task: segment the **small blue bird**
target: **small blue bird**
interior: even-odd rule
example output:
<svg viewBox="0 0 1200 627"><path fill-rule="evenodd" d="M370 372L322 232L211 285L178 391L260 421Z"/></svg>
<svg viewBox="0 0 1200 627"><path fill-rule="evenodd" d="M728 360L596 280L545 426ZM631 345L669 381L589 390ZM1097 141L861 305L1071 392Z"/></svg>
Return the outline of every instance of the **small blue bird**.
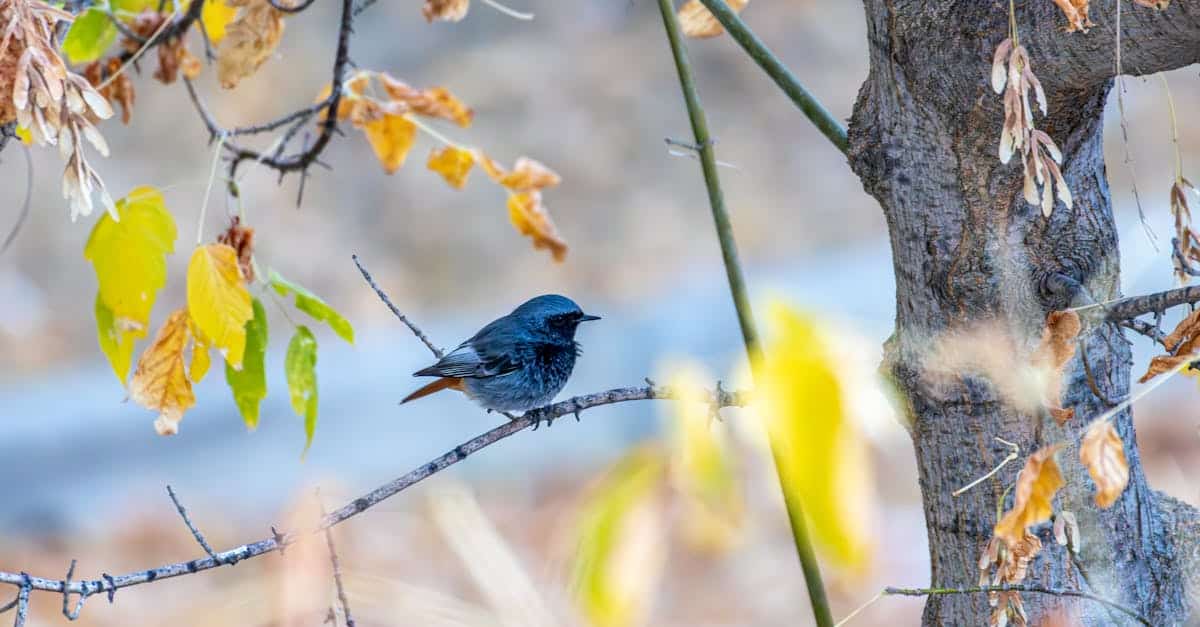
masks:
<svg viewBox="0 0 1200 627"><path fill-rule="evenodd" d="M558 295L542 295L525 302L509 314L490 323L433 365L415 372L414 376L434 376L439 378L404 397L402 404L445 389L455 389L461 391L487 409L498 411L526 411L546 405L561 391L571 374L580 348L574 338L578 325L582 322L601 319L584 313L571 299Z"/></svg>

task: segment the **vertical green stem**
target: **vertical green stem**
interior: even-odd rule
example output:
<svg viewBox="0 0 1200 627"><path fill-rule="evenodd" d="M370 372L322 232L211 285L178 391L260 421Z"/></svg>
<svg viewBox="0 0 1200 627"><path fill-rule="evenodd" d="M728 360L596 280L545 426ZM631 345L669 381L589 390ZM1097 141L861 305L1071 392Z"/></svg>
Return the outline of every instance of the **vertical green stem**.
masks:
<svg viewBox="0 0 1200 627"><path fill-rule="evenodd" d="M679 77L701 163L714 221L730 288L751 367L757 370L761 349L745 282L740 265L731 223L722 194L713 147L704 112L700 103L679 27L671 0L658 0ZM830 627L834 624L819 568L808 532L801 505L794 494L787 490L780 475L781 485L796 548L805 578L814 616L819 627ZM777 471L781 470L781 453L772 441L772 453Z"/></svg>

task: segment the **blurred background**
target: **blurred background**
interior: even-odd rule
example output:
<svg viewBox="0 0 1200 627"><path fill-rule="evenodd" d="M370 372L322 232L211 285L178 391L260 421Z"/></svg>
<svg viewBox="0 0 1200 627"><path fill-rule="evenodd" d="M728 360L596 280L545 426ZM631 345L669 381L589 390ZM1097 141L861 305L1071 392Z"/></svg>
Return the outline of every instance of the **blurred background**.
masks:
<svg viewBox="0 0 1200 627"><path fill-rule="evenodd" d="M0 567L59 578L74 557L83 576L120 573L201 556L163 490L173 484L214 547L226 549L314 519L315 486L331 509L493 427L498 421L455 395L397 406L430 356L365 286L349 258L356 252L397 304L441 346L451 346L533 294L563 292L605 319L579 334L585 353L562 397L666 377L672 364L689 363L733 387L744 375L743 353L697 162L668 153L664 137L687 139L690 133L657 8L650 2L523 0L535 21L516 21L477 1L463 22L426 24L414 1L373 5L356 24L351 56L360 68L385 71L417 87L443 85L476 110L474 126L444 132L507 163L523 154L545 162L564 178L544 199L571 250L564 264L555 264L511 229L502 196L476 172L464 191L453 191L423 165L435 142L420 135L406 167L387 177L356 130L334 140L296 207L297 179L246 166L241 188L260 263L319 293L355 325L358 341L349 347L325 329L318 331L320 414L314 445L304 461L302 424L288 406L282 364L289 324L270 303L269 392L258 431L247 432L219 375L205 379L175 438L156 436L151 413L129 403L97 346L92 310L96 278L81 253L95 215L72 225L59 192L60 161L50 149L34 149L36 180L31 218L0 264ZM588 498L614 462L636 446L667 446L672 408L644 401L604 407L501 443L337 528L351 603L362 625L577 625L571 567ZM893 279L884 218L837 153L733 43L726 37L689 43L717 149L747 276L758 303L774 297L819 314L839 328L867 365L875 365L893 320ZM658 510L659 534L627 536L639 575L630 579L636 623L659 625L805 625L811 620L781 501L757 440L732 409L714 428L728 437L744 504L734 528L710 543L686 539L687 508ZM311 543L234 567L120 591L115 605L91 599L80 622L95 625L313 625L322 620L333 598L323 544ZM142 183L162 188L179 228L178 251L192 241L214 151L182 85L157 84L144 62L131 125L103 124L114 156L94 162L115 197ZM1157 80L1129 79L1126 100L1134 175L1126 160L1114 103L1109 109L1109 171L1121 234L1126 294L1171 288L1170 258L1150 241L1138 220L1130 185L1136 183L1152 230L1169 243L1172 158L1163 89ZM882 409L868 424L876 477L878 551L866 570L827 573L835 616L843 616L887 585L927 585L928 559L915 467L905 431ZM857 3L796 1L751 4L744 18L838 118L847 119L866 68L865 28ZM268 119L308 103L328 80L337 10L324 2L288 21L278 54L233 92L223 92L207 69L199 85L226 128ZM1146 469L1155 487L1197 505L1200 445L1192 379L1172 382L1137 406L1137 426ZM14 222L24 184L24 159L12 144L0 157L0 228ZM919 618L921 601L888 598L856 619L857 624L910 624ZM185 255L176 253L154 315L154 326L183 301ZM1200 120L1180 118L1185 175L1200 179ZM1200 95L1195 69L1170 76L1178 108L1187 112ZM64 622L53 596L34 599L34 625ZM204 232L215 234L229 218L220 194L214 192ZM1135 337L1135 371L1151 355L1148 343Z"/></svg>

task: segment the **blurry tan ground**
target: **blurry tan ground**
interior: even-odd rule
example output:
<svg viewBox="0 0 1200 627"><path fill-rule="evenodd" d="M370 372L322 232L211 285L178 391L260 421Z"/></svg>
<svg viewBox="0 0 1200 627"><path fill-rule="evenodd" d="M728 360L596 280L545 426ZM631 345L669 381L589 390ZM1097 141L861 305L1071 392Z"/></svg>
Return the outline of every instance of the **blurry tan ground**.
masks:
<svg viewBox="0 0 1200 627"><path fill-rule="evenodd" d="M242 187L251 222L259 231L259 258L334 302L362 329L393 323L348 263L350 253L359 252L398 300L432 311L510 307L515 295L559 290L632 306L674 286L683 273L718 262L706 201L695 162L666 155L663 136L686 138L688 128L658 16L652 2L618 0L532 1L519 6L538 13L533 23L515 22L478 3L460 25L425 25L416 1L376 4L357 25L352 58L362 67L388 71L418 86L445 85L477 109L473 128L447 132L507 160L526 153L559 170L565 182L545 197L559 227L573 247L567 263L556 267L512 231L496 191L477 179L456 193L422 167L432 143L421 138L404 170L385 177L360 136L337 138L324 158L335 170L314 169L301 209L295 208L296 178L277 188L272 174L254 170ZM884 219L837 154L728 38L691 44L719 156L739 169L721 171L744 259L751 267L780 267L858 245L884 245ZM94 278L81 253L91 222L69 223L57 189L58 159L40 149L32 217L14 248L0 260L0 381L41 381L69 368L101 365L91 317ZM445 540L426 503L440 477L337 529L352 602L362 625L499 625L498 612ZM321 542L312 548L120 592L115 605L90 598L81 625L318 625L332 597ZM720 559L687 555L673 546L649 625L806 625L807 609L783 514L768 484L760 482L741 547ZM114 156L97 165L115 194L142 183L163 187L178 221L181 249L195 240L195 222L213 152L181 86L158 86L143 68L133 126L104 125ZM0 568L56 576L76 557L81 573L124 572L201 555L163 496L162 502L129 503L121 520L90 521L93 532L0 538ZM839 118L846 118L867 67L862 8L852 1L755 2L746 19ZM472 489L553 616L569 624L563 538L582 489L602 468L573 466L531 483L479 480ZM210 76L201 81L213 109L226 127L262 120L308 102L327 79L332 43L333 3L322 3L289 22L279 56L232 94L219 94ZM886 584L923 585L928 575L918 489L909 445L901 438L875 451L883 523L879 558L866 581L848 581L828 572L836 616L843 616ZM1155 486L1196 503L1200 450L1196 414L1183 404L1149 402L1138 409L1138 429L1147 471ZM1163 100L1156 81L1132 80L1127 101L1139 185L1148 211L1164 212L1170 165ZM220 502L187 502L214 546L225 547L265 536L268 522L251 527L225 525ZM0 226L9 224L24 180L22 157L12 148L0 156L0 189L7 190ZM1109 174L1123 219L1133 212L1115 117L1109 120ZM916 623L921 602L888 598L854 621L856 625ZM1200 172L1200 119L1184 114L1180 120L1185 162ZM1200 85L1191 69L1173 74L1173 90L1181 111L1195 111ZM62 624L53 595L37 595L34 625ZM157 315L182 302L182 281L169 280ZM1170 275L1165 255L1132 272ZM213 234L225 217L217 195L205 231ZM181 276L185 255L170 259L170 277ZM353 495L325 488L330 506ZM1168 387L1194 395L1191 381Z"/></svg>

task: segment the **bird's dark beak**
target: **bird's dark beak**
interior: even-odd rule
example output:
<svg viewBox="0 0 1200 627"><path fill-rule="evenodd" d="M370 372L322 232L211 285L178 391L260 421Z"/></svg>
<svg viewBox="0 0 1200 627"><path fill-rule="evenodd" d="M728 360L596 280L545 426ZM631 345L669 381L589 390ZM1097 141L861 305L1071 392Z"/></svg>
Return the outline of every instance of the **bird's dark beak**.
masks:
<svg viewBox="0 0 1200 627"><path fill-rule="evenodd" d="M600 320L602 318L599 316L587 314L584 314L579 318L579 322Z"/></svg>

